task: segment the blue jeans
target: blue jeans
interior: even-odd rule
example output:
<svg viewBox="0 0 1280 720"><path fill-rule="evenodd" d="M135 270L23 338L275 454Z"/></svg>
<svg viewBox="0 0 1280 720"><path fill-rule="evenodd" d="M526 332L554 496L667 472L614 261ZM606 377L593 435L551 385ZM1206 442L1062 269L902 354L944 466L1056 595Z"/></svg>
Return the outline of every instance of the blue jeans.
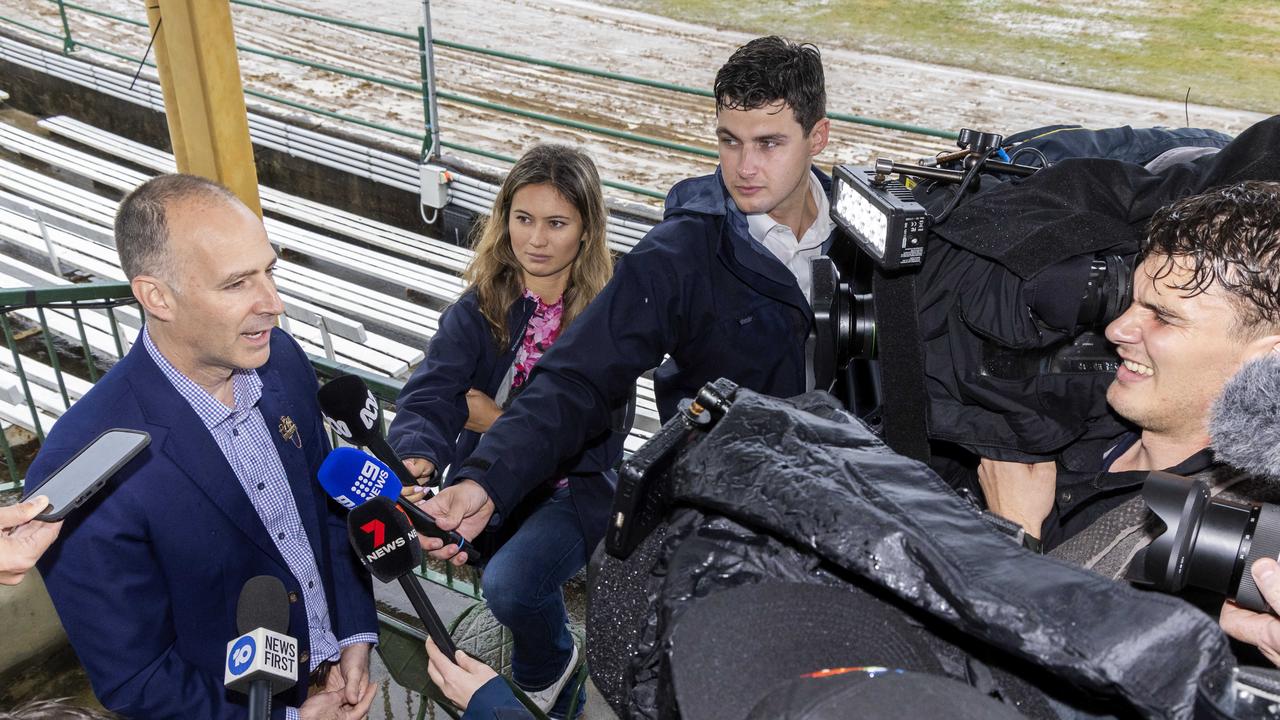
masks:
<svg viewBox="0 0 1280 720"><path fill-rule="evenodd" d="M518 685L529 690L538 690L551 685L564 670L572 655L573 638L567 627L567 614L561 589L563 584L587 564L587 549L568 487L558 489L534 509L512 536L492 557L484 568L481 585L490 610L499 622L511 631L513 638L512 675Z"/></svg>

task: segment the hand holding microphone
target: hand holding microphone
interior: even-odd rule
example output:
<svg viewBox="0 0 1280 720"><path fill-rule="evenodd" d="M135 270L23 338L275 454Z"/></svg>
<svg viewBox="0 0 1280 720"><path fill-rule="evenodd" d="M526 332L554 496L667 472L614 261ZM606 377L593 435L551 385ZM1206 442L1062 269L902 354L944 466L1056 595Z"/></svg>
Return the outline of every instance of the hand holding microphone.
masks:
<svg viewBox="0 0 1280 720"><path fill-rule="evenodd" d="M416 502L423 499L427 496L427 487L435 481L436 475L434 464L430 461L424 458L409 457L404 459L403 463L410 475L415 478L417 483L413 488L405 487L401 495L410 502Z"/></svg>
<svg viewBox="0 0 1280 720"><path fill-rule="evenodd" d="M335 378L321 387L317 394L318 402L333 431L350 444L367 447L371 454L391 469L404 486L431 485L436 470L429 461L416 459L427 476L419 477L419 473L412 473L383 437L379 420L379 409L377 401L362 378L355 375L343 375Z"/></svg>
<svg viewBox="0 0 1280 720"><path fill-rule="evenodd" d="M486 528L495 510L494 503L482 486L472 480L468 479L449 486L425 502L424 507L434 517L438 518L438 527L452 528L456 533L473 538ZM456 551L448 543L438 548L426 547L434 558L460 565L466 562L474 563L478 559L470 556L475 552L473 545L459 546Z"/></svg>
<svg viewBox="0 0 1280 720"><path fill-rule="evenodd" d="M405 591L430 637L451 657L455 656L456 648L443 623L412 570L421 564L422 558L418 535L403 508L386 497L374 497L353 509L348 517L348 538L357 556L375 578L385 583L398 580Z"/></svg>
<svg viewBox="0 0 1280 720"><path fill-rule="evenodd" d="M436 539L442 547L457 546L457 553L465 553L465 559L474 564L483 558L460 533L441 529L433 518L416 505L399 496L400 487L390 481L392 470L378 459L353 448L341 447L333 450L320 467L317 477L328 495L349 509L354 509L379 496L397 504L407 515L416 530L425 536Z"/></svg>

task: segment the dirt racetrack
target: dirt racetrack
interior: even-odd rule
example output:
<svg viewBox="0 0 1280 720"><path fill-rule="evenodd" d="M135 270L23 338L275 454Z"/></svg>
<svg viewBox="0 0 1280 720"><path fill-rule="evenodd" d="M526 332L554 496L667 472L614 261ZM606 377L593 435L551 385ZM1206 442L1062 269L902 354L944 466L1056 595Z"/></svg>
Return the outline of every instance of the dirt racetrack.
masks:
<svg viewBox="0 0 1280 720"><path fill-rule="evenodd" d="M970 127L1008 133L1040 125L1066 122L1098 127L1193 124L1236 133L1264 116L1255 113L1170 102L975 72L829 48L824 54L831 110L949 130ZM436 38L707 89L718 65L749 36L575 0L448 0L431 3ZM713 109L708 99L438 47L436 57L440 89L445 92L595 124L712 150ZM714 160L551 125L447 100L439 107L444 142L513 156L535 141L553 139L583 144L593 153L607 178L663 191L679 178L707 171ZM418 64L416 43L238 6L234 8L240 44L298 56L416 84ZM422 103L414 93L241 52L241 66L247 87L409 130L422 130ZM832 142L820 163L864 162L877 154L902 159L930 154L949 145L946 140L839 122L833 125ZM423 6L412 0L276 0L278 4L405 32L415 32ZM74 38L140 56L147 43L147 29L68 9L68 22ZM55 3L30 0L0 0L0 13L53 30L61 28ZM88 6L145 21L143 4L137 0L85 0ZM414 140L380 134L383 139L416 150Z"/></svg>

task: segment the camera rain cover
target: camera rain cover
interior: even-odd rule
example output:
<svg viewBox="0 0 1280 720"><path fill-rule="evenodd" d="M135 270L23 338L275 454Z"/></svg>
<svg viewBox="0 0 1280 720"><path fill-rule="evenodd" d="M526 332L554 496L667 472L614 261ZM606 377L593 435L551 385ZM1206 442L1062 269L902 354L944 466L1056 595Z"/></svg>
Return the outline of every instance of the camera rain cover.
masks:
<svg viewBox="0 0 1280 720"><path fill-rule="evenodd" d="M1147 158L1115 150L1138 143L1151 150L1183 142L1216 142L1212 138L1189 141L1166 129L1075 130L1069 136L1091 148L1109 147L1112 157L1070 157L1025 179L985 183L980 191L962 201L945 223L933 227L926 262L918 278L919 340L923 345L925 391L929 399L929 438L953 442L986 457L1027 462L1049 458L1077 440L1118 435L1119 429L1105 402L1105 390L1114 376L1098 362L1104 341L1070 371L1052 370L1034 361L1038 350L1066 340L1064 334L1033 318L1023 293L1027 285L1064 263L1098 255L1130 256L1137 251L1150 216L1166 204L1220 185L1246 180L1280 180L1280 115L1255 124L1216 153L1150 173L1142 164ZM1108 133L1135 140L1121 145L1092 142ZM1080 292L1065 290L1064 302L1079 302ZM936 191L924 203L929 207L941 201ZM992 348L1006 350L993 360Z"/></svg>
<svg viewBox="0 0 1280 720"><path fill-rule="evenodd" d="M630 717L662 717L664 648L685 607L721 589L770 580L852 584L886 597L968 652L996 653L1005 669L1029 682L1050 677L1041 688L1072 702L1089 696L1128 703L1143 717L1190 717L1200 677L1224 677L1235 663L1216 621L1176 597L1144 592L1024 549L992 528L925 465L893 453L861 423L834 407L834 401L815 392L786 402L740 389L729 412L703 437L685 450L668 474L675 510L654 538L659 542L656 555L646 548L623 564L610 558L593 570L595 591L588 620L609 618L621 573L630 573L629 588L649 607L632 647L617 648L618 658L591 658L593 666L619 669ZM597 620L596 626L616 634L617 626Z"/></svg>

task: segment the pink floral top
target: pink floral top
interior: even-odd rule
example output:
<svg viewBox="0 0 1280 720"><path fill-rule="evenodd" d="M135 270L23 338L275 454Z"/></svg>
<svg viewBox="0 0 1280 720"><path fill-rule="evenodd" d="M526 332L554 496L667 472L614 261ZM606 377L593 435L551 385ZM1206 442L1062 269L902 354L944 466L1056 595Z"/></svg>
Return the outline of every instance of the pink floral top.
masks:
<svg viewBox="0 0 1280 720"><path fill-rule="evenodd" d="M510 396L514 398L525 383L537 362L551 346L559 335L563 309L563 297L558 298L553 304L547 305L535 294L526 288L522 297L535 301L536 307L525 328L524 336L516 352L513 377ZM567 478L561 478L552 482L553 487L560 488L568 485Z"/></svg>
<svg viewBox="0 0 1280 720"><path fill-rule="evenodd" d="M536 302L536 308L526 326L523 340L517 349L515 361L515 371L512 383L512 396L524 385L535 364L558 337L563 313L563 296L550 305L546 305L537 295L526 289L522 296Z"/></svg>

